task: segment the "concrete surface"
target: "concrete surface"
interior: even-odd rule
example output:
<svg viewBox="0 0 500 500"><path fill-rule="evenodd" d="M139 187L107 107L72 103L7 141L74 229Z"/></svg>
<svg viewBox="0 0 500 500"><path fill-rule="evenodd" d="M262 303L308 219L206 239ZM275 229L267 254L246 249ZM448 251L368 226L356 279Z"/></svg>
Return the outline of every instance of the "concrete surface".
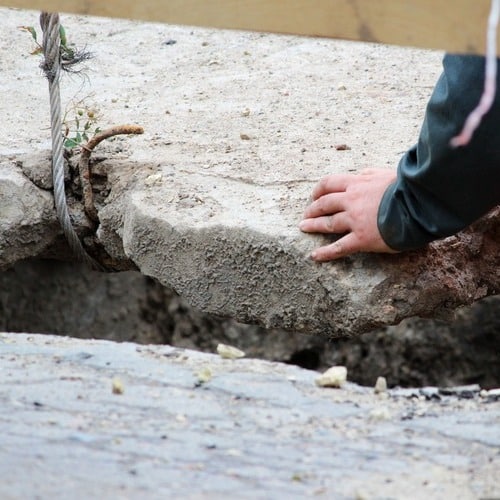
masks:
<svg viewBox="0 0 500 500"><path fill-rule="evenodd" d="M136 268L172 288L200 310L262 325L330 336L356 335L410 316L445 317L458 306L498 293L500 285L498 241L498 215L488 224L417 253L386 257L358 256L335 263L316 265L307 256L328 238L300 233L297 226L316 180L332 172L355 172L366 166L395 168L402 154L417 138L425 105L440 69L441 54L427 51L299 37L220 31L63 15L62 21L71 42L95 54L81 75L65 76L62 87L66 125L73 135L77 117L83 123L91 115L101 129L128 121L144 126L143 136L115 139L94 153L101 161L94 168L100 224L96 232L99 244L124 269ZM0 55L3 70L0 133L0 267L6 267L23 258L41 255L61 240L54 227L54 213L47 213L47 187L39 180L47 169L48 121L48 90L38 67L39 57L29 55L35 43L19 26L38 26L38 13L1 8ZM78 182L69 168L68 193L75 225L89 237L81 209Z"/></svg>
<svg viewBox="0 0 500 500"><path fill-rule="evenodd" d="M223 360L218 356L164 346L144 346L46 336L4 333L0 335L0 423L3 433L0 442L0 495L1 499L126 498L224 498L445 499L499 498L500 434L500 407L498 391L480 392L478 387L451 388L394 389L383 395L350 383L340 389L319 389L314 383L317 373L286 365L255 360ZM113 386L124 389L122 395L111 392Z"/></svg>
<svg viewBox="0 0 500 500"><path fill-rule="evenodd" d="M143 137L118 138L95 153L100 184L98 237L110 256L174 288L200 309L262 324L330 335L351 335L416 314L443 315L455 307L498 292L498 229L488 224L422 252L389 258L361 256L318 267L306 255L325 239L299 233L297 225L313 184L324 175L376 166L395 167L401 154L415 141L427 99L440 69L440 53L327 40L219 31L111 20L62 16L70 41L95 53L84 77L65 77L62 93L70 129L78 109L97 115L99 128L133 121L145 127ZM226 361L216 356L164 346L154 347L8 333L0 335L0 499L132 498L452 498L499 498L499 393L478 388L393 390L384 396L350 383L338 390L315 387L316 372L257 360ZM31 38L17 27L38 25L38 13L0 8L0 59L2 69L0 115L0 268L8 267L23 259L60 251L60 237L45 181L48 168L48 94ZM83 227L77 181L68 170L68 189L76 226Z"/></svg>

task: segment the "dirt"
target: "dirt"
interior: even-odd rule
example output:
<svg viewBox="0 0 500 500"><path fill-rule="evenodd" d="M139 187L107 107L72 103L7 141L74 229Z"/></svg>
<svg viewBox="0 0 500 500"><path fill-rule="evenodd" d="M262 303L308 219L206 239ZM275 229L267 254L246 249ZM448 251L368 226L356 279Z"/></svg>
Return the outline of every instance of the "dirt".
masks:
<svg viewBox="0 0 500 500"><path fill-rule="evenodd" d="M455 319L448 322L415 318L404 321L400 325L376 330L358 338L330 341L323 338L279 330L269 330L253 325L241 324L230 318L221 318L199 312L174 292L135 272L109 274L89 273L84 267L49 261L20 263L0 275L0 331L54 333L82 338L100 338L149 344L167 344L215 353L219 342L238 347L252 357L295 364L309 369L322 370L334 365L346 365L349 371L349 379L366 386L373 386L379 376L385 376L389 386L421 387L426 385L449 386L477 383L486 389L500 386L500 364L497 353L500 349L500 299L492 297L458 311Z"/></svg>

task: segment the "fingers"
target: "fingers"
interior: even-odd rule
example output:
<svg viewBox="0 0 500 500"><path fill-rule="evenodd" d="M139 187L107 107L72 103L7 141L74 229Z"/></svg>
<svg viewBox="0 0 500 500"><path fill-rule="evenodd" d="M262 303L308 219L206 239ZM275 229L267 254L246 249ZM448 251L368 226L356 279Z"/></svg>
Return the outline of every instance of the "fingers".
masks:
<svg viewBox="0 0 500 500"><path fill-rule="evenodd" d="M331 215L344 210L345 201L345 197L344 193L333 193L329 194L325 194L311 203L304 212L304 219L318 217L327 215Z"/></svg>
<svg viewBox="0 0 500 500"><path fill-rule="evenodd" d="M317 249L312 252L311 257L315 262L323 262L338 259L363 250L355 233L349 233L332 244Z"/></svg>
<svg viewBox="0 0 500 500"><path fill-rule="evenodd" d="M347 216L345 212L341 212L334 215L310 218L303 220L299 225L299 229L304 232L313 233L338 234L347 233L350 229L350 227Z"/></svg>
<svg viewBox="0 0 500 500"><path fill-rule="evenodd" d="M331 175L321 179L318 183L314 188L312 194L312 199L315 200L327 194L332 193L337 193L345 191L346 188L352 175L344 174L339 174L337 175Z"/></svg>
<svg viewBox="0 0 500 500"><path fill-rule="evenodd" d="M336 174L325 177L318 182L314 188L312 194L312 199L315 200L327 194L344 192L350 184L354 182L361 176L365 177L368 176L390 176L395 177L397 172L384 168L365 168L357 174Z"/></svg>
<svg viewBox="0 0 500 500"><path fill-rule="evenodd" d="M323 262L340 258L358 252L395 252L383 240L378 227L377 216L381 200L388 187L396 178L396 172L388 169L366 169L358 175L345 174L328 176L321 180L313 190L313 200L304 212L304 219L299 225L301 230L308 233L339 234L343 235L338 241L315 250L311 255L312 259L318 262Z"/></svg>

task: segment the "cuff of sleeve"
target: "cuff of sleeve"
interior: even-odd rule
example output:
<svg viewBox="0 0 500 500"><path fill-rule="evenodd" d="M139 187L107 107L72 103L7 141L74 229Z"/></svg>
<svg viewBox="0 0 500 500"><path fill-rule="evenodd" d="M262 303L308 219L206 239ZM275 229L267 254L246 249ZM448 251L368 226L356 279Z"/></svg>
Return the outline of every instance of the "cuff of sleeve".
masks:
<svg viewBox="0 0 500 500"><path fill-rule="evenodd" d="M400 239L398 236L401 231L401 225L394 217L389 214L390 210L391 200L394 196L394 192L396 187L396 182L387 188L380 203L377 216L377 223L380 234L385 243L393 250L399 251L402 248L399 248Z"/></svg>
<svg viewBox="0 0 500 500"><path fill-rule="evenodd" d="M406 206L404 195L400 189L397 181L387 188L382 198L377 215L377 222L378 228L383 240L392 250L399 251L405 251L420 248L424 246L435 238L423 231L415 222Z"/></svg>

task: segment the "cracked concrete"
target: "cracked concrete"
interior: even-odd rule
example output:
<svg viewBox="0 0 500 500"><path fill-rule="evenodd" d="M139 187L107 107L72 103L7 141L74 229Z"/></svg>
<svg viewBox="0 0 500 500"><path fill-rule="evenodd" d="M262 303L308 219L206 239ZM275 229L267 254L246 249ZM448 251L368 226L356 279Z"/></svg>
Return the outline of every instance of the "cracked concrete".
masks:
<svg viewBox="0 0 500 500"><path fill-rule="evenodd" d="M141 137L117 138L95 153L94 177L100 223L95 240L82 213L78 181L68 169L68 195L75 224L90 247L106 253L113 269L136 269L174 289L200 310L263 325L333 337L354 335L413 316L449 317L456 307L499 292L498 212L469 231L419 251L393 257L360 255L335 263L316 265L307 258L312 249L329 239L323 236L302 234L297 226L315 181L327 173L356 171L366 166L395 167L402 152L416 140L425 104L440 68L441 53L300 37L221 31L70 16L62 17L71 42L87 45L95 56L87 69L88 81L75 76L63 79L63 99L67 104L67 126L75 127L74 114L84 119L90 109L102 128L122 122L137 122L146 129ZM29 56L31 38L16 26L37 25L37 13L2 8L4 28L0 48L4 69L3 89L9 97L0 103L1 204L0 265L4 268L26 257L65 257L53 211L48 210L48 193L27 184L25 161L32 162L47 155L48 103L36 57ZM49 167L40 159L39 170Z"/></svg>
<svg viewBox="0 0 500 500"><path fill-rule="evenodd" d="M440 53L316 39L196 29L123 21L62 16L69 38L95 54L86 79L66 78L62 89L71 128L76 110L96 112L100 127L136 121L147 129L143 137L113 140L95 155L100 226L97 235L109 255L125 269L136 268L181 292L187 300L205 310L263 324L328 335L352 335L414 315L447 316L455 307L498 292L498 214L468 232L419 252L389 257L357 256L335 264L316 266L306 256L324 237L300 234L296 226L313 185L323 175L374 166L394 168L402 152L416 140L425 104L440 69ZM233 361L182 349L6 333L0 335L0 423L5 431L0 442L1 498L270 498L324 497L329 498L494 498L500 496L497 475L500 459L498 391L481 391L479 387L392 389L381 395L351 383L338 390L317 388L314 383L317 373L286 365L248 359ZM48 170L48 97L29 36L16 27L37 25L37 13L1 8L0 55L2 70L0 113L0 268L6 268L29 257L69 257L61 240L46 182ZM68 168L68 189L74 223L83 233L89 229L82 214L77 185Z"/></svg>

